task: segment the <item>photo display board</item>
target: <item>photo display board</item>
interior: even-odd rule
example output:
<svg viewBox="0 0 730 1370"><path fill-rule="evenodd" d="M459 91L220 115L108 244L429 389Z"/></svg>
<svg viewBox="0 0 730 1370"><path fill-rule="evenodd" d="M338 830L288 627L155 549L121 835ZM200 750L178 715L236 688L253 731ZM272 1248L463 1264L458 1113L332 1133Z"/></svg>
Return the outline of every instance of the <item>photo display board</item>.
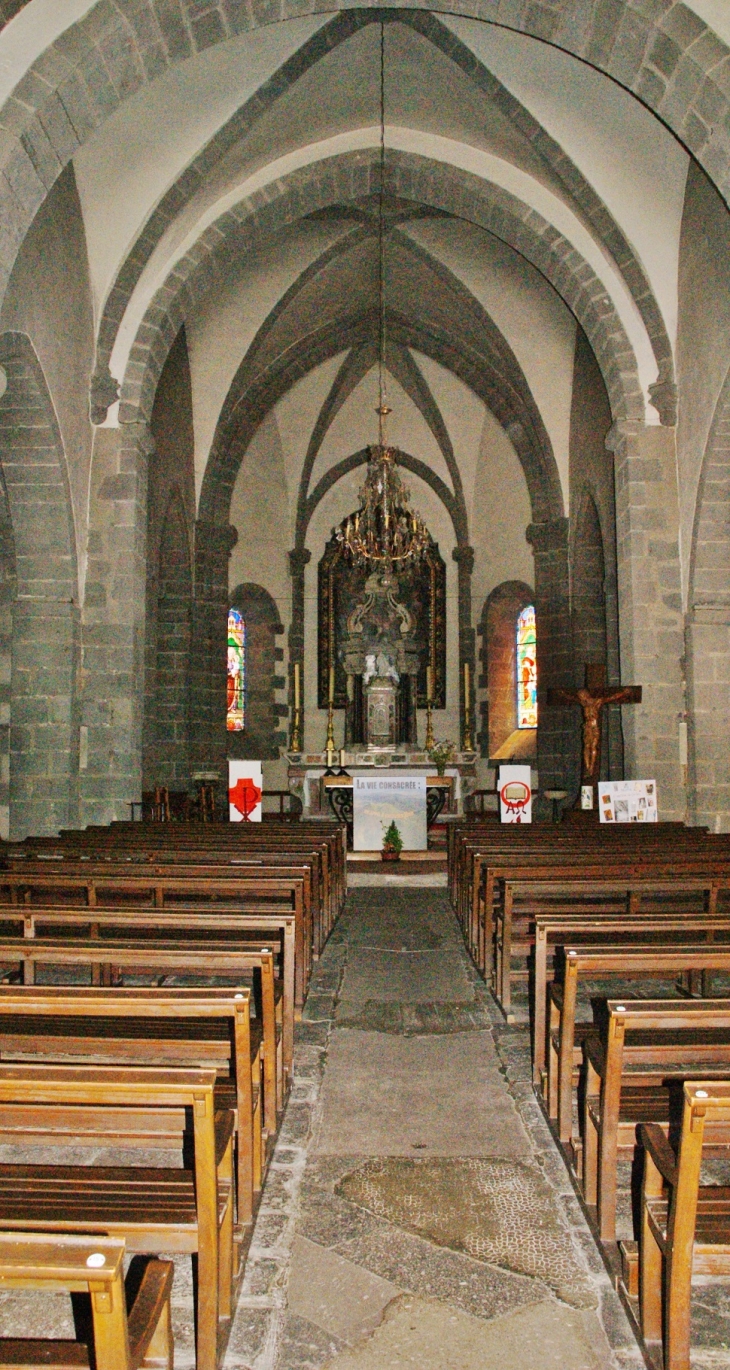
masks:
<svg viewBox="0 0 730 1370"><path fill-rule="evenodd" d="M396 822L405 850L427 850L426 775L406 774L353 776L353 848L357 851L378 851L382 849L384 836L392 821Z"/></svg>
<svg viewBox="0 0 730 1370"><path fill-rule="evenodd" d="M263 790L262 763L258 761L229 761L229 817L231 822L260 822L262 818L262 794Z"/></svg>
<svg viewBox="0 0 730 1370"><path fill-rule="evenodd" d="M656 781L652 780L636 780L630 781L598 782L598 804L601 823L642 822L658 822Z"/></svg>

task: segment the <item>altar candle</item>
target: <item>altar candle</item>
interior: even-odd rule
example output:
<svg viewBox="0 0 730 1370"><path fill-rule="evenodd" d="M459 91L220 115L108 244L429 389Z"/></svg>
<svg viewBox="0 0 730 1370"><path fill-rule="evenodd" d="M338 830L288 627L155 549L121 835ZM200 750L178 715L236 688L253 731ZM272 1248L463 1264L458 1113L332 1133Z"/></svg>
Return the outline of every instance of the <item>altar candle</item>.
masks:
<svg viewBox="0 0 730 1370"><path fill-rule="evenodd" d="M332 705L334 700L334 666L330 664L329 673L329 704Z"/></svg>
<svg viewBox="0 0 730 1370"><path fill-rule="evenodd" d="M426 669L427 683L427 699L429 703L433 703L434 694L433 683L433 666L428 665Z"/></svg>
<svg viewBox="0 0 730 1370"><path fill-rule="evenodd" d="M464 690L465 704L468 711L470 701L469 697L470 693L470 673L469 662L464 662Z"/></svg>
<svg viewBox="0 0 730 1370"><path fill-rule="evenodd" d="M294 665L294 708L297 713L300 708L300 667L298 661Z"/></svg>

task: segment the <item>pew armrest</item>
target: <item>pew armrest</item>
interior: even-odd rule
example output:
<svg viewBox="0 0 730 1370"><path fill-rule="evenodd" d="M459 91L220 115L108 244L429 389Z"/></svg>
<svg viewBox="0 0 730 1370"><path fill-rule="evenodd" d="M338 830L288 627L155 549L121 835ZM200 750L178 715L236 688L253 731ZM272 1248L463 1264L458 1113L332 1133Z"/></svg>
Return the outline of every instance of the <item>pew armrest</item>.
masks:
<svg viewBox="0 0 730 1370"><path fill-rule="evenodd" d="M128 1318L131 1370L138 1370L145 1358L156 1334L167 1315L166 1308L170 1301L174 1269L173 1262L152 1258L147 1265Z"/></svg>
<svg viewBox="0 0 730 1370"><path fill-rule="evenodd" d="M216 1111L215 1120L216 1166L220 1165L233 1134L235 1119L234 1112L230 1109L221 1109Z"/></svg>
<svg viewBox="0 0 730 1370"><path fill-rule="evenodd" d="M640 1132L642 1143L657 1169L669 1186L675 1187L677 1182L677 1164L675 1155L662 1129L656 1124L641 1124Z"/></svg>

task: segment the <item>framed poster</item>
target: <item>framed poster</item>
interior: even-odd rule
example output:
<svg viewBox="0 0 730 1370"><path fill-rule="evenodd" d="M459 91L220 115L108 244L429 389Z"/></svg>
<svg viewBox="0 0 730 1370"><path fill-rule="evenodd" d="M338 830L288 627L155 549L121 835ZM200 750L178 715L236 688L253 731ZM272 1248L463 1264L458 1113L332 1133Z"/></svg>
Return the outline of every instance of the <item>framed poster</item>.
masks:
<svg viewBox="0 0 730 1370"><path fill-rule="evenodd" d="M229 761L229 817L231 822L260 822L262 818L262 797L263 789L262 766L261 761Z"/></svg>
<svg viewBox="0 0 730 1370"><path fill-rule="evenodd" d="M599 782L598 787L599 814L601 823L644 822L658 822L656 781L652 780L635 780L629 781Z"/></svg>

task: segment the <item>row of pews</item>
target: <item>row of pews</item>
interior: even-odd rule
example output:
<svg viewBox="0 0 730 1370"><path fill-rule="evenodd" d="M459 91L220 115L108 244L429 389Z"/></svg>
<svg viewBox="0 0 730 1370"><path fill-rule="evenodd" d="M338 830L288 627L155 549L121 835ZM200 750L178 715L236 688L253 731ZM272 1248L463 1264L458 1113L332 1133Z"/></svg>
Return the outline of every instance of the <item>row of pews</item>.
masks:
<svg viewBox="0 0 730 1370"><path fill-rule="evenodd" d="M173 1366L170 1254L190 1254L196 1266L196 1364L199 1370L216 1370L224 1353L257 1207L291 1084L294 1026L306 999L312 969L343 906L346 890L345 829L330 822L247 825L135 822L70 832L0 846L0 1192L0 1282L3 1287L85 1290L91 1299L85 1344L0 1339L1 1364L94 1364L99 1367ZM144 1264L129 1310L122 1281L125 1252Z"/></svg>
<svg viewBox="0 0 730 1370"><path fill-rule="evenodd" d="M643 1340L650 1363L671 1370L690 1370L691 1278L699 1276L730 1276L730 1184L707 1184L706 1162L714 1164L716 1178L730 1180L730 997L722 997L730 988L730 838L677 824L597 826L567 824L524 827L475 818L450 826L448 890L469 951L509 1021L516 1021L520 1006L529 1010L534 1085L584 1201L587 1214ZM617 1211L624 1176L629 1185L634 1237L617 1243Z"/></svg>

